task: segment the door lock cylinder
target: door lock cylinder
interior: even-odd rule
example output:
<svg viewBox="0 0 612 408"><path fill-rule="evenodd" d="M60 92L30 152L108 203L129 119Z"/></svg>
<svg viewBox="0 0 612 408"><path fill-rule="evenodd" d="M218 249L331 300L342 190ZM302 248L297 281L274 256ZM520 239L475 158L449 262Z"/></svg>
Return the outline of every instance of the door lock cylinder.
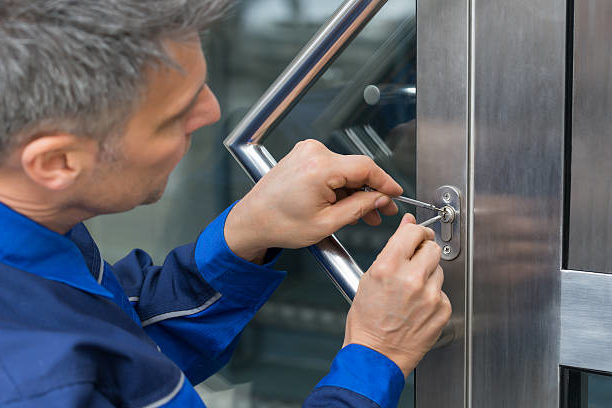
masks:
<svg viewBox="0 0 612 408"><path fill-rule="evenodd" d="M435 191L432 202L434 206L439 207L438 216L440 216L440 222L436 223L431 226L435 233L435 239L442 249L442 259L449 261L457 258L461 250L461 234L460 223L461 197L458 189L452 186L442 186Z"/></svg>
<svg viewBox="0 0 612 408"><path fill-rule="evenodd" d="M447 205L442 208L442 211L440 213L442 217L440 223L441 221L440 239L444 242L450 242L452 239L453 227L453 223L455 219L456 215L455 209Z"/></svg>

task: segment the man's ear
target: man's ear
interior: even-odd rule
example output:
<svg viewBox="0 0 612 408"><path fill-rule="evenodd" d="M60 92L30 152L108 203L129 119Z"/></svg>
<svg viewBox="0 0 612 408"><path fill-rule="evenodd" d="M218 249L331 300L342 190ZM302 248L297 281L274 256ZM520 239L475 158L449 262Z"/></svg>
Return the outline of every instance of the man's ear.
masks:
<svg viewBox="0 0 612 408"><path fill-rule="evenodd" d="M64 190L72 186L83 173L94 166L97 160L99 147L98 142L92 139L75 136L70 134L59 133L39 137L28 143L21 152L21 163L23 170L29 178L39 185L48 189L57 191Z"/></svg>

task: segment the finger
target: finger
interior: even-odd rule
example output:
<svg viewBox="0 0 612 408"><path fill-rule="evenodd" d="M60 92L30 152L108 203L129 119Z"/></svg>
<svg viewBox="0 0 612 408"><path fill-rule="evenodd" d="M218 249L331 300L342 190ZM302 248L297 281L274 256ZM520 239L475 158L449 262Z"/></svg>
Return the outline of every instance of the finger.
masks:
<svg viewBox="0 0 612 408"><path fill-rule="evenodd" d="M335 160L332 161L329 167L328 186L333 189L342 188L344 187L357 189L366 185L380 192L390 196L398 196L402 194L403 190L400 185L371 159L366 156L356 155L342 156L344 155L335 155Z"/></svg>
<svg viewBox="0 0 612 408"><path fill-rule="evenodd" d="M377 192L370 192L358 191L353 194L345 198L326 208L323 213L323 217L328 221L329 225L331 225L334 232L346 225L353 223L365 217L369 213L375 210L380 206L385 206L392 200L387 196ZM367 220L375 221L371 217Z"/></svg>
<svg viewBox="0 0 612 408"><path fill-rule="evenodd" d="M382 223L382 219L378 211L376 210L375 210L368 213L362 218L365 223L371 226L377 226L381 224Z"/></svg>
<svg viewBox="0 0 612 408"><path fill-rule="evenodd" d="M443 305L443 309L447 311L446 312L445 323L448 323L452 315L452 304L449 298L445 292L441 290L440 295L441 293L441 301Z"/></svg>
<svg viewBox="0 0 612 408"><path fill-rule="evenodd" d="M444 281L444 273L442 267L438 265L429 278L428 284L431 284L436 290L441 291Z"/></svg>
<svg viewBox="0 0 612 408"><path fill-rule="evenodd" d="M441 291L442 303L448 306L448 307L452 307L452 305L448 296L444 291Z"/></svg>
<svg viewBox="0 0 612 408"><path fill-rule="evenodd" d="M409 213L405 213L403 217L400 225L408 224L408 223L412 224L416 224L416 219L413 214Z"/></svg>
<svg viewBox="0 0 612 408"><path fill-rule="evenodd" d="M404 224L401 224L396 233L392 238L401 242L405 249L404 253L407 259L411 259L418 250L419 247L425 242L433 240L435 237L435 233L429 228L414 224L414 217L410 215L405 218Z"/></svg>
<svg viewBox="0 0 612 408"><path fill-rule="evenodd" d="M432 273L438 268L441 257L441 249L434 241L425 241L417 250L410 260L411 265L414 266L414 269L425 273L425 278L429 279Z"/></svg>
<svg viewBox="0 0 612 408"><path fill-rule="evenodd" d="M389 204L378 208L378 211L384 215L388 216L392 216L398 213L399 209L395 202L391 201Z"/></svg>
<svg viewBox="0 0 612 408"><path fill-rule="evenodd" d="M414 216L408 215L404 217L398 229L390 239L385 249L388 251L394 251L396 256L401 256L406 260L410 260L421 245L434 237L434 233L431 229L413 224L414 220Z"/></svg>
<svg viewBox="0 0 612 408"><path fill-rule="evenodd" d="M440 291L440 306L436 314L436 316L431 322L434 326L439 328L440 334L441 335L444 329L444 326L448 325L449 322L452 316L452 306L450 301L447 295L442 291Z"/></svg>

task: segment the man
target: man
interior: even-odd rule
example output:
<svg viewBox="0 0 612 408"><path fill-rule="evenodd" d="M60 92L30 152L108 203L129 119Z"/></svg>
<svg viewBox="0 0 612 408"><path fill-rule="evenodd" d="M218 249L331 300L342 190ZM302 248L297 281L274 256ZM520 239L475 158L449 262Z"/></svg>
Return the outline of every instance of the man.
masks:
<svg viewBox="0 0 612 408"><path fill-rule="evenodd" d="M192 386L215 372L227 362L244 327L283 279L284 274L271 268L280 248L297 248L314 244L343 226L361 219L374 226L381 221L376 210L388 215L398 211L389 197L401 194L401 187L366 157L336 155L314 140L300 143L240 201L215 219L192 244L172 251L162 266L154 266L148 256L138 249L113 266L106 264L81 221L99 214L119 212L160 199L170 173L189 148L191 133L219 120L219 103L206 84L206 64L197 35L222 13L224 2L216 0L0 0L0 407L203 407ZM449 300L441 290L444 275L439 265L440 254L431 230L417 226L408 214L362 281L347 320L345 344L333 362L330 372L317 386L304 406L396 406L405 378L434 343L451 314ZM373 186L378 192L358 192L338 200L363 185Z"/></svg>

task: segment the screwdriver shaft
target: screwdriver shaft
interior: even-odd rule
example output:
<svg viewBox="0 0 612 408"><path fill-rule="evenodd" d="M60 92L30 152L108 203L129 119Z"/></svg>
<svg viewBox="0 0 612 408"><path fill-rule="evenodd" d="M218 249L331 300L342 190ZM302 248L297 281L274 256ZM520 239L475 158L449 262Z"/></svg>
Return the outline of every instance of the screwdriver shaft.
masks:
<svg viewBox="0 0 612 408"><path fill-rule="evenodd" d="M414 205L419 207L428 209L434 211L440 212L444 210L439 208L432 204L424 202L414 199L403 196L397 196L395 197L390 197L394 200L400 202ZM361 189L366 192L377 191L368 186L366 186Z"/></svg>
<svg viewBox="0 0 612 408"><path fill-rule="evenodd" d="M423 208L429 209L433 211L443 211L434 205L410 198L403 196L398 196L396 197L391 197L393 200L405 203L410 204Z"/></svg>
<svg viewBox="0 0 612 408"><path fill-rule="evenodd" d="M440 215L437 216L427 220L420 224L418 225L425 227L427 227L433 224L438 221L440 221L443 217Z"/></svg>

